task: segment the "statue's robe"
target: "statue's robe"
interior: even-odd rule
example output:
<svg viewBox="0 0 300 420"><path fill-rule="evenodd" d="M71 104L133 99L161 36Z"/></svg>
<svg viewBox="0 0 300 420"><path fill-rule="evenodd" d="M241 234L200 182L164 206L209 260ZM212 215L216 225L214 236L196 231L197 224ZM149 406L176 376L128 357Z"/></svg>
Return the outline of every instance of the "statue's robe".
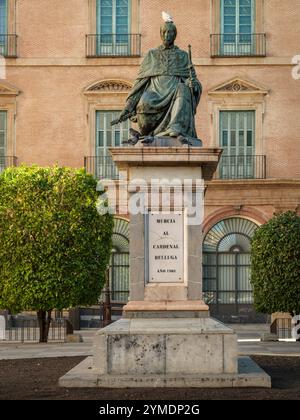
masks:
<svg viewBox="0 0 300 420"><path fill-rule="evenodd" d="M200 100L202 89L200 82L197 80L194 68L190 69L189 64L188 53L175 46L169 48L161 47L149 51L143 61L135 83L127 99L126 107L127 111L136 113L135 122L136 120L142 135L166 136L175 133L188 137L197 138L194 119L196 108ZM192 91L187 84L190 75L190 70L196 84Z"/></svg>

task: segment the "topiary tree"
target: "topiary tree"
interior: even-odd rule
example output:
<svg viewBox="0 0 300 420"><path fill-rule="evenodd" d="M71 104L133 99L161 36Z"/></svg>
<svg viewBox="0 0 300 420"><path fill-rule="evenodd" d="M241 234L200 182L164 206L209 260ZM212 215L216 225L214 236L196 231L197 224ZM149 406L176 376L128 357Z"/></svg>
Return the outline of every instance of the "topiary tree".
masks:
<svg viewBox="0 0 300 420"><path fill-rule="evenodd" d="M256 230L251 243L251 281L253 288L255 309L261 312L270 314L276 312L288 312L293 316L300 313L300 217L296 216L294 212L287 212L274 217L274 218Z"/></svg>
<svg viewBox="0 0 300 420"><path fill-rule="evenodd" d="M40 342L46 342L51 319L51 310L96 304L105 280L105 272L110 258L113 217L109 214L98 215L96 204L99 194L96 190L96 180L84 171L58 167L47 168L22 166L17 168L10 168L0 174L0 307L16 313L25 310L36 310L40 327Z"/></svg>

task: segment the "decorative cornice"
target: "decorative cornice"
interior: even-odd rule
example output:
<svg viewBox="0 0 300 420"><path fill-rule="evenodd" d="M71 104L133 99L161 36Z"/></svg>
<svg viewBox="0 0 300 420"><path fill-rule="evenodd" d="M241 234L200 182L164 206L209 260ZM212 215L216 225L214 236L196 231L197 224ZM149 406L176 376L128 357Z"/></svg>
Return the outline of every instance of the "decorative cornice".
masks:
<svg viewBox="0 0 300 420"><path fill-rule="evenodd" d="M208 95L229 94L256 94L265 95L269 93L269 92L266 88L261 86L256 83L245 80L239 77L235 77L235 78L216 86L208 91Z"/></svg>
<svg viewBox="0 0 300 420"><path fill-rule="evenodd" d="M236 206L224 206L214 212L207 217L202 227L202 230L205 236L214 225L223 220L234 217L238 217L247 219L252 221L257 224L261 225L267 222L270 217L261 211L253 207L243 206L239 206L239 209L237 210Z"/></svg>
<svg viewBox="0 0 300 420"><path fill-rule="evenodd" d="M127 93L131 90L132 86L132 83L128 81L123 80L119 80L112 79L108 80L105 80L99 81L90 85L84 90L84 94L88 95L89 94L113 93Z"/></svg>
<svg viewBox="0 0 300 420"><path fill-rule="evenodd" d="M12 85L11 85L5 81L0 81L0 96L17 96L21 93L20 92L17 88Z"/></svg>

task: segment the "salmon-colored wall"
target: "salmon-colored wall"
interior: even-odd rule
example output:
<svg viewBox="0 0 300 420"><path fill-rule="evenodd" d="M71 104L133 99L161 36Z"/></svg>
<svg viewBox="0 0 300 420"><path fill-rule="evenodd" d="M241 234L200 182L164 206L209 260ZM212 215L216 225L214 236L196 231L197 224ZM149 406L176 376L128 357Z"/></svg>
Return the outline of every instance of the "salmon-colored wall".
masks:
<svg viewBox="0 0 300 420"><path fill-rule="evenodd" d="M15 153L20 162L48 165L55 163L79 167L83 166L84 156L90 153L89 124L87 99L83 94L84 88L94 82L106 79L116 79L134 81L142 58L97 58L89 59L85 57L85 36L91 32L90 16L93 0L16 0L16 32L18 36L18 59L6 59L7 69L6 81L21 90L16 100L15 139ZM217 140L213 136L210 98L207 92L214 86L224 83L236 76L264 87L269 92L263 99L262 151L267 157L267 177L274 179L300 179L300 81L292 78L292 57L300 54L300 0L257 0L261 8L262 31L267 35L267 56L260 58L251 57L241 58L210 58L210 34L214 33L212 4L217 4L218 0L132 0L136 16L134 24L142 38L142 54L160 44L159 28L162 22L161 15L162 10L170 11L178 28L177 46L186 49L189 43L193 48L193 58L198 76L203 85L203 94L197 117L198 134L206 146L214 146ZM271 214L275 206L269 202L262 205L267 207L266 213ZM222 192L220 196L219 205L222 205ZM120 109L125 102L120 99Z"/></svg>

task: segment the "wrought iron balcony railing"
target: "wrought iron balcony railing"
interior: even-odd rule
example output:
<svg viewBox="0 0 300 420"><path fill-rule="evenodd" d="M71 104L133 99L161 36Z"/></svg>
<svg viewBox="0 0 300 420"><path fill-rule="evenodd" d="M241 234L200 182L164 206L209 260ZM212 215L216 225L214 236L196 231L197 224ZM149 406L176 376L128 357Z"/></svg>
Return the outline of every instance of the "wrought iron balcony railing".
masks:
<svg viewBox="0 0 300 420"><path fill-rule="evenodd" d="M240 33L238 34L211 34L210 38L211 46L211 57L232 57L253 56L262 57L266 56L266 33L250 34L244 34Z"/></svg>
<svg viewBox="0 0 300 420"><path fill-rule="evenodd" d="M110 154L106 154L101 156L89 156L84 158L84 166L87 172L93 174L96 179L115 179L113 180L119 179L119 173L117 168Z"/></svg>
<svg viewBox="0 0 300 420"><path fill-rule="evenodd" d="M13 156L0 156L0 173L6 169L6 168L14 166L17 166L17 157Z"/></svg>
<svg viewBox="0 0 300 420"><path fill-rule="evenodd" d="M17 35L13 34L0 34L0 55L1 55L8 58L16 58L17 56Z"/></svg>
<svg viewBox="0 0 300 420"><path fill-rule="evenodd" d="M88 58L99 57L108 56L106 57L123 56L141 56L141 34L97 34L99 35L91 34L87 34L86 37L86 55Z"/></svg>
<svg viewBox="0 0 300 420"><path fill-rule="evenodd" d="M220 160L218 168L215 174L215 179L231 180L240 179L240 180L247 179L266 179L266 156L262 155L245 155L229 156L223 155Z"/></svg>
<svg viewBox="0 0 300 420"><path fill-rule="evenodd" d="M220 160L214 179L223 179L227 180L242 179L266 179L266 155L241 155L231 156L223 155ZM87 172L93 174L96 179L119 179L119 172L109 153L101 156L88 156L84 158L84 165Z"/></svg>

